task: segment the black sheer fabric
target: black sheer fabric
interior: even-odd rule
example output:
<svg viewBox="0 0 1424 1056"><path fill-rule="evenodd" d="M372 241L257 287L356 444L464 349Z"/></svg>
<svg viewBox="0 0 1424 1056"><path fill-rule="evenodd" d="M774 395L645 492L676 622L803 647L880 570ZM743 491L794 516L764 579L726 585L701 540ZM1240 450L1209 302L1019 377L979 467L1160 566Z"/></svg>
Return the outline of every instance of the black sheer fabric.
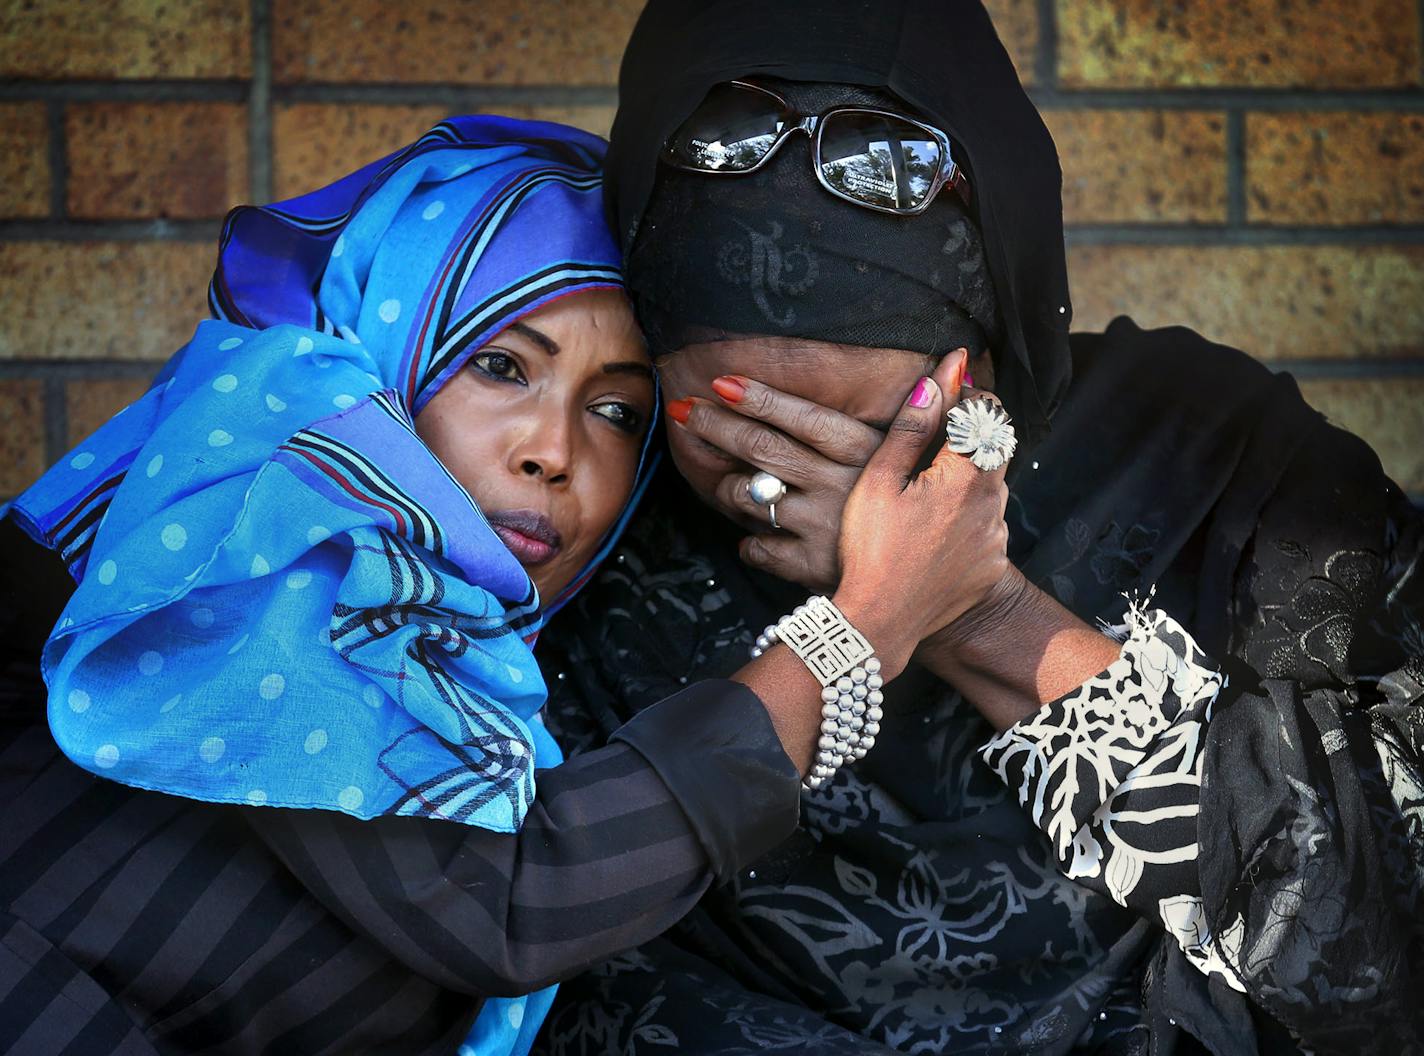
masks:
<svg viewBox="0 0 1424 1056"><path fill-rule="evenodd" d="M1423 992L1424 775L1420 774L1424 589L1421 520L1360 441L1330 427L1301 401L1292 382L1183 330L1144 332L1121 320L1105 334L1074 337L1076 384L1010 500L1011 554L1032 579L1086 619L1121 620L1125 592L1148 590L1233 676L1212 717L1198 827L1200 895L1215 934L1236 933L1246 997L1202 974L1158 928L1058 872L1051 847L975 753L993 732L952 689L913 671L890 686L877 749L819 793L803 795L803 832L704 901L669 937L567 986L546 1035L552 1053L613 1051L614 1039L637 1052L664 1030L689 1052L814 1051L830 1027L900 1051L1138 1052L1151 1051L1296 1052L1292 1031L1314 1052L1374 1052L1381 1037L1402 1053L1424 1044L1418 993ZM567 671L551 703L555 724L571 745L598 743L625 715L687 680L735 669L758 629L797 601L802 591L739 566L733 530L698 515L680 481L661 477L612 565L543 640L552 668Z"/></svg>
<svg viewBox="0 0 1424 1056"><path fill-rule="evenodd" d="M554 1052L639 1051L671 1035L685 1051L835 1051L822 1026L904 1052L1295 1052L1423 1051L1424 868L1424 593L1421 521L1366 447L1307 408L1291 380L1182 328L1143 332L1127 319L1070 340L1057 155L980 3L964 0L652 0L634 32L624 62L605 186L624 248L635 245L655 190L658 148L715 82L748 76L887 89L955 139L975 190L972 209L1003 329L994 379L1024 441L1009 471L1011 556L1028 578L1085 620L1121 621L1127 593L1147 594L1232 676L1206 727L1192 896L1246 993L1198 970L1156 922L1061 874L1052 847L975 753L992 732L951 687L912 672L890 685L876 750L804 802L801 834L706 899L669 937L568 987L547 1035ZM543 640L552 664L566 668L550 707L571 745L598 743L628 715L685 681L737 669L755 632L804 594L739 565L734 529L707 516L670 472L655 481L616 561ZM815 188L775 208L836 218L856 209Z"/></svg>

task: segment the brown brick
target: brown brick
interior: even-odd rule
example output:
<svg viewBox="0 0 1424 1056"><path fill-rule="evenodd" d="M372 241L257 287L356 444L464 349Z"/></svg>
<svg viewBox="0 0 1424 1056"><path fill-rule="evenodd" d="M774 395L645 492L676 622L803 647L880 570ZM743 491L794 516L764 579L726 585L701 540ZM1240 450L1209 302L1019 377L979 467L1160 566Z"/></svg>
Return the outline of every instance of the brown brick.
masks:
<svg viewBox="0 0 1424 1056"><path fill-rule="evenodd" d="M415 140L437 122L451 114L440 106L404 106L321 104L293 104L276 107L273 120L275 194L280 199L314 190ZM557 121L606 135L612 119L612 107L560 107L506 106L498 111L507 116Z"/></svg>
<svg viewBox="0 0 1424 1056"><path fill-rule="evenodd" d="M206 288L215 259L214 247L206 243L80 243L0 242L0 300L7 308L0 316L0 359L28 358L153 360L166 358L190 337L198 321L207 317Z"/></svg>
<svg viewBox="0 0 1424 1056"><path fill-rule="evenodd" d="M1033 83L1039 32L1036 0L986 0L985 6L1001 40L1012 59L1022 82L1027 86Z"/></svg>
<svg viewBox="0 0 1424 1056"><path fill-rule="evenodd" d="M606 0L600 3L570 3L565 0L482 0L478 3L452 4L438 0L408 0L396 5L382 0L278 0L273 9L273 73L278 82L421 82L614 85L619 59L644 0Z"/></svg>
<svg viewBox="0 0 1424 1056"><path fill-rule="evenodd" d="M1365 439L1380 457L1386 471L1405 490L1415 494L1424 492L1424 378L1373 378L1369 379L1311 379L1300 382L1306 399L1337 425Z"/></svg>
<svg viewBox="0 0 1424 1056"><path fill-rule="evenodd" d="M1057 145L1064 174L1063 203L1067 223L1142 222L1223 222L1226 217L1225 118L1217 112L1128 110L1048 110L1043 115Z"/></svg>
<svg viewBox="0 0 1424 1056"><path fill-rule="evenodd" d="M2 103L0 107L0 217L43 217L49 213L50 175L46 106L42 103Z"/></svg>
<svg viewBox="0 0 1424 1056"><path fill-rule="evenodd" d="M64 115L68 158L67 207L70 215L81 218L217 218L247 197L247 134L245 105L227 103L73 103Z"/></svg>
<svg viewBox="0 0 1424 1056"><path fill-rule="evenodd" d="M110 418L142 395L149 385L145 379L102 379L69 381L65 386L65 400L69 445L74 446L94 432Z"/></svg>
<svg viewBox="0 0 1424 1056"><path fill-rule="evenodd" d="M1247 215L1249 222L1286 224L1413 223L1424 221L1424 115L1413 113L1328 113L1257 113L1248 115L1246 126L1247 154Z"/></svg>
<svg viewBox="0 0 1424 1056"><path fill-rule="evenodd" d="M55 79L114 78L244 78L251 73L249 4L215 0L187 0L159 3L147 0L35 0L0 4L0 77Z"/></svg>
<svg viewBox="0 0 1424 1056"><path fill-rule="evenodd" d="M1243 0L1215 3L1168 3L1158 0L1057 0L1059 81L1068 87L1247 86L1362 88L1418 85L1422 79L1418 4L1413 0L1317 0L1308 4L1281 0Z"/></svg>
<svg viewBox="0 0 1424 1056"><path fill-rule="evenodd" d="M39 380L0 380L0 495L13 496L28 487L45 469L43 402L42 388Z"/></svg>
<svg viewBox="0 0 1424 1056"><path fill-rule="evenodd" d="M1131 315L1143 328L1182 324L1220 342L1240 348L1263 359L1388 357L1424 355L1424 246L1324 247L1185 247L1179 246L1074 246L1069 253L1069 280L1074 299L1075 328L1099 330L1118 314Z"/></svg>

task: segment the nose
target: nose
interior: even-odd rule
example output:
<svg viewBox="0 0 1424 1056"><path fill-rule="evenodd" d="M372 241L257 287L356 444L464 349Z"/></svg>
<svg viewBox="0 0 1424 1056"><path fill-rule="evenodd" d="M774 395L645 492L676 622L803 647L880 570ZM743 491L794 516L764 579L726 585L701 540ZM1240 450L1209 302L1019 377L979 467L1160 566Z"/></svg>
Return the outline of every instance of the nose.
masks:
<svg viewBox="0 0 1424 1056"><path fill-rule="evenodd" d="M564 485L569 483L573 460L573 429L565 409L554 407L538 413L518 424L509 457L509 470L517 475L534 478L550 485Z"/></svg>

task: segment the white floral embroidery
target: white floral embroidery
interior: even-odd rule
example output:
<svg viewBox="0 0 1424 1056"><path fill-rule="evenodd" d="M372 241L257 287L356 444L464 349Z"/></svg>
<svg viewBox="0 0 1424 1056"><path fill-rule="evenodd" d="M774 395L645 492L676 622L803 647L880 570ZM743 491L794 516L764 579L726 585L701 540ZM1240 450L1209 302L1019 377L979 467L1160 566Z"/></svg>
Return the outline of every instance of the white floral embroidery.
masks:
<svg viewBox="0 0 1424 1056"><path fill-rule="evenodd" d="M1241 990L1241 982L1226 964L1208 929L1200 899L1186 892L1196 890L1196 836L1205 732L1213 704L1225 682L1186 631L1166 614L1133 602L1125 615L1126 636L1119 657L1101 674L992 739L982 750L983 758L1011 789L1051 841L1065 875L1109 894L1117 903L1157 915L1194 964Z"/></svg>
<svg viewBox="0 0 1424 1056"><path fill-rule="evenodd" d="M1192 963L1206 974L1216 974L1232 987L1242 993L1246 992L1244 984L1218 949L1218 941L1212 936L1206 917L1202 900L1195 896L1180 895L1159 899L1158 914L1167 930L1176 940ZM1241 941L1244 935L1244 921L1238 916L1222 935L1219 944L1233 960L1239 961Z"/></svg>

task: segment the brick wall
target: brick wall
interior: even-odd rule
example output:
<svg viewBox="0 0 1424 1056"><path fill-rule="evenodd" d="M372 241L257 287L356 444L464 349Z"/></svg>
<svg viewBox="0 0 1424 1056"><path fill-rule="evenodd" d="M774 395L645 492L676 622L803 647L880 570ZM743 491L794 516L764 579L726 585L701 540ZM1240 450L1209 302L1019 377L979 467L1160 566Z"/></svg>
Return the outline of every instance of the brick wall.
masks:
<svg viewBox="0 0 1424 1056"><path fill-rule="evenodd" d="M612 117L617 60L642 0L482 0L455 5L427 0L0 0L0 496L19 491L48 463L140 391L158 363L183 342L202 314L219 218L231 205L308 190L411 139L446 113L488 111L552 118L605 132ZM1310 399L1335 420L1369 439L1411 494L1424 496L1424 63L1420 0L990 0L990 12L1059 145L1078 325L1095 329L1123 311L1149 326L1182 322L1297 374Z"/></svg>

